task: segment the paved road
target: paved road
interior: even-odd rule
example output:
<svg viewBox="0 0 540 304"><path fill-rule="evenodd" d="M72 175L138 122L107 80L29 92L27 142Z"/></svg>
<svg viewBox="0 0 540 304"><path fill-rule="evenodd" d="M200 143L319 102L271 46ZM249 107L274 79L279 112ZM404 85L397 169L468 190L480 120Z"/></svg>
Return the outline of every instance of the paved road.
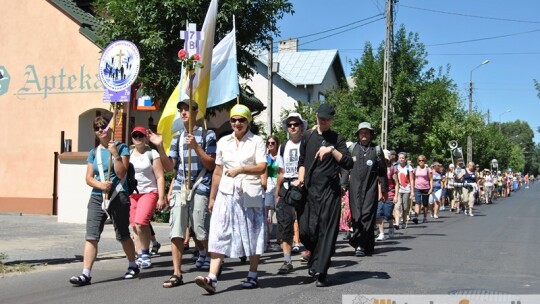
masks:
<svg viewBox="0 0 540 304"><path fill-rule="evenodd" d="M478 207L473 218L444 211L439 219L398 231L394 239L378 244L374 257L354 258L351 248L339 236L338 249L330 270L331 288L316 288L302 265L295 260L296 272L286 276L274 275L281 263L280 253L268 253L263 256L263 263L260 267L260 288L255 290L242 290L239 285L246 275L247 267L235 259L228 260L215 295L209 296L192 282L199 273L192 264L186 264L184 278L186 285L171 289L162 289L161 284L171 273L170 252L164 250L161 256L153 259L154 267L143 271L140 278L130 281L120 279L126 268L126 261L118 255L119 246L113 240L111 226L107 228L101 247L100 261L96 263L93 272L93 284L81 288L71 287L67 280L72 275L79 274L81 270L80 258L84 226L54 223L55 218L34 216L0 215L2 250L11 257L32 262L49 262L49 266L42 266L28 273L0 278L0 303L140 303L176 301L180 303L252 303L256 301L263 303L298 303L308 301L312 303L339 303L343 294L439 294L488 292L522 294L540 294L540 235L537 228L540 215L540 186L536 185L529 189L519 191L509 198L497 201L494 205ZM157 225L158 235L163 240L167 235L167 225Z"/></svg>

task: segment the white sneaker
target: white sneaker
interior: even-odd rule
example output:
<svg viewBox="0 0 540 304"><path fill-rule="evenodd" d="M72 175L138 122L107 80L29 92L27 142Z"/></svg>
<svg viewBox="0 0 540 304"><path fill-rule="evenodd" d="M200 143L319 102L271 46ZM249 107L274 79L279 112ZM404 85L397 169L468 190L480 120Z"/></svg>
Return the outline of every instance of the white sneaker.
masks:
<svg viewBox="0 0 540 304"><path fill-rule="evenodd" d="M436 219L438 219L440 217L437 215L432 216Z"/></svg>
<svg viewBox="0 0 540 304"><path fill-rule="evenodd" d="M472 218L474 215L471 211L469 214Z"/></svg>
<svg viewBox="0 0 540 304"><path fill-rule="evenodd" d="M381 233L375 240L376 242L380 242L385 240L385 236L384 233Z"/></svg>
<svg viewBox="0 0 540 304"><path fill-rule="evenodd" d="M465 215L468 215L468 211L466 209L464 212Z"/></svg>

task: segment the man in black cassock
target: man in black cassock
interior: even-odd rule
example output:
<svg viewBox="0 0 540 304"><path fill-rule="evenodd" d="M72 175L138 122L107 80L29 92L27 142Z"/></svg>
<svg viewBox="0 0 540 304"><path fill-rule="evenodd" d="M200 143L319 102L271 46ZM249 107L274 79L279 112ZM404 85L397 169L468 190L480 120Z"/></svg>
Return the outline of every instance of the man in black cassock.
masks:
<svg viewBox="0 0 540 304"><path fill-rule="evenodd" d="M358 142L353 146L351 154L354 162L353 168L350 172L349 202L352 215L352 223L353 233L349 242L355 249L355 255L358 256L372 255L374 251L375 240L374 239L374 229L376 217L376 213L378 201L386 199L388 191L387 168L384 156L381 148L376 146L372 141L374 130L369 123L363 122L359 124L357 132Z"/></svg>
<svg viewBox="0 0 540 304"><path fill-rule="evenodd" d="M341 211L341 189L339 181L339 175L341 168L350 169L353 163L347 148L345 139L330 129L335 113L333 106L325 103L320 106L317 111L317 125L315 129L305 132L300 147L300 156L298 164L298 182L300 186L304 185L307 190L307 201L304 207L298 210L299 229L301 242L311 253L308 263L308 273L316 278L316 287L323 287L328 285L327 274L331 257L335 251L335 244L338 233L338 228Z"/></svg>

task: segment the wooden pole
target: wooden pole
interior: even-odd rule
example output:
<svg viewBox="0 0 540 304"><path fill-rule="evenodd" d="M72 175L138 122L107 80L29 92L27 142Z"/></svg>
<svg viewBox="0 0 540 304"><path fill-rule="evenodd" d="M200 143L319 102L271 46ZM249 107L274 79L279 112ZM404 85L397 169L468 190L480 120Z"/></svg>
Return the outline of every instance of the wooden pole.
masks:
<svg viewBox="0 0 540 304"><path fill-rule="evenodd" d="M189 129L187 134L192 135L193 125L192 110L193 92L193 88L192 77L194 73L195 72L188 67L187 71L189 79L189 103L188 108L189 112L188 127ZM187 152L188 150L188 175L187 180L188 190L191 190L191 166L192 162L191 151L188 146Z"/></svg>

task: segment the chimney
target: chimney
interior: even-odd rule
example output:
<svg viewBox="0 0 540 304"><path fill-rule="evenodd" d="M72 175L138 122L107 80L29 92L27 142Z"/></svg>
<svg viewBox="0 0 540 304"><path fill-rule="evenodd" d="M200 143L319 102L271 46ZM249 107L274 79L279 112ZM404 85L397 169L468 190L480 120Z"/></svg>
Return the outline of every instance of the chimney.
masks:
<svg viewBox="0 0 540 304"><path fill-rule="evenodd" d="M291 39L281 41L279 42L278 51L281 52L297 52L298 50L298 39L294 38L289 38Z"/></svg>

